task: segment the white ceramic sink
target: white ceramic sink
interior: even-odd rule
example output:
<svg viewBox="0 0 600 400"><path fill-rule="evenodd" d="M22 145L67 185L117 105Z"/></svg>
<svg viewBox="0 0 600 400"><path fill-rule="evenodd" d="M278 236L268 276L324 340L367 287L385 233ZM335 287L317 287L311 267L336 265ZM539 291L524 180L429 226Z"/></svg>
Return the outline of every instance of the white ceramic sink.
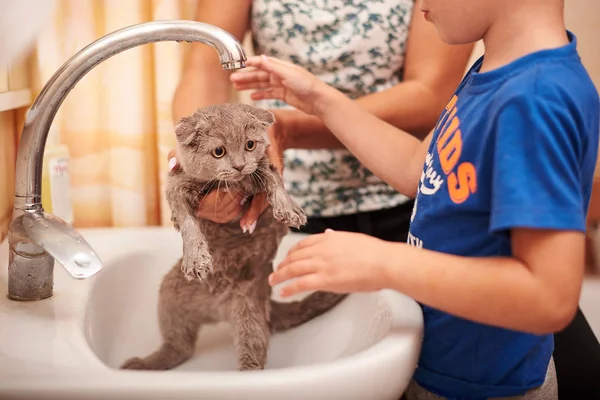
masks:
<svg viewBox="0 0 600 400"><path fill-rule="evenodd" d="M271 340L267 367L264 371L236 372L235 355L226 324L201 330L195 357L172 371L124 371L116 369L127 357L144 355L154 350L160 342L156 313L157 291L161 278L182 253L179 234L170 228L123 229L80 230L97 252L106 267L90 280L71 279L59 264L55 264L55 289L53 298L29 303L11 301L6 298L8 251L7 241L0 244L0 398L21 399L187 399L342 399L397 400L407 386L416 365L422 336L422 314L417 304L406 296L390 291L351 295L331 311L290 331L274 335ZM292 234L284 239L276 261L280 260L301 236Z"/></svg>

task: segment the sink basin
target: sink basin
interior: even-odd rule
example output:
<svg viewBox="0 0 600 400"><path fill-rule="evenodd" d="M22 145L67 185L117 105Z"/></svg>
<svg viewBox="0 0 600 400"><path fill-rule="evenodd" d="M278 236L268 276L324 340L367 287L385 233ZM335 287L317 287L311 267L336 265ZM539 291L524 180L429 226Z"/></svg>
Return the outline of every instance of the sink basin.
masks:
<svg viewBox="0 0 600 400"><path fill-rule="evenodd" d="M275 335L271 338L267 367L264 371L237 372L233 344L227 323L204 328L199 336L195 357L171 371L122 371L117 368L127 357L147 355L160 344L156 307L159 282L181 254L181 238L172 228L110 229L80 230L99 255L106 267L88 280L73 280L59 264L55 265L55 289L53 298L34 302L16 302L6 299L8 248L6 240L0 246L0 398L21 399L167 399L241 399L399 399L411 378L418 358L422 335L422 314L417 302L401 294L390 291L352 294L335 308L297 328ZM290 234L283 241L275 263L279 262L302 235Z"/></svg>

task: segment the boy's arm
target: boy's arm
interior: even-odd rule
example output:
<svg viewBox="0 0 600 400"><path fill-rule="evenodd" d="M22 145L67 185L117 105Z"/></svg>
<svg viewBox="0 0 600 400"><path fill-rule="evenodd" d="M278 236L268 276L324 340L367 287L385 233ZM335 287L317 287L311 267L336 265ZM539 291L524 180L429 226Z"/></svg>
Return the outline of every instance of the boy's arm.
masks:
<svg viewBox="0 0 600 400"><path fill-rule="evenodd" d="M516 228L511 231L513 253L511 257L465 257L410 246L404 243L388 242L362 234L347 232L327 232L323 234L311 235L294 246L269 279L271 286L292 280L281 288L281 296L286 297L308 291L322 290L342 293L377 290L387 288L402 292L425 305L474 322L520 331L543 334L562 330L571 320L577 308L583 272L584 236L582 232L538 229Z"/></svg>
<svg viewBox="0 0 600 400"><path fill-rule="evenodd" d="M441 40L433 24L426 21L418 7L414 7L409 31L401 82L388 89L366 95L354 100L362 107L379 118L421 139L428 134L463 76L473 49L474 44L456 45L448 45ZM288 148L297 148L314 149L343 147L327 128L320 119L298 111L286 110L283 120L287 136L285 141ZM289 127L285 123L290 120ZM368 130L362 134L369 134Z"/></svg>
<svg viewBox="0 0 600 400"><path fill-rule="evenodd" d="M380 279L389 282L389 286L414 298L424 304L451 314L481 323L540 334L560 331L570 322L576 312L584 268L584 234L580 232L543 230L518 228L511 231L511 240L513 248L513 257L463 257L410 247L404 244L386 243L388 250L380 256L383 275Z"/></svg>
<svg viewBox="0 0 600 400"><path fill-rule="evenodd" d="M577 104L569 94L554 86L547 87L542 82L533 84L522 93L514 93L496 113L494 131L494 153L491 192L490 233L510 238L512 257L502 258L475 258L446 255L430 251L413 249L403 253L414 268L398 268L395 282L399 289L414 294L416 298L426 304L472 320L514 329L542 333L558 331L568 324L576 312L584 270L584 252L587 204L583 194L586 181L592 178L593 165L587 165L588 170L582 170L582 159L589 159L584 152L595 151L587 142L586 124L577 110L570 108L569 104Z"/></svg>
<svg viewBox="0 0 600 400"><path fill-rule="evenodd" d="M377 176L406 196L415 196L426 153L431 137L427 137L423 142L407 133L378 118L337 90L321 81L304 69L289 62L266 56L250 57L246 65L256 67L255 70L235 72L231 77L235 88L239 90L261 89L251 94L253 100L272 99L280 99L306 113L317 116L346 148Z"/></svg>
<svg viewBox="0 0 600 400"><path fill-rule="evenodd" d="M415 197L427 152L432 136L432 131L422 141L378 118L367 111L338 91L331 90L329 94L323 97L319 109L319 117L353 155L375 175L408 197Z"/></svg>
<svg viewBox="0 0 600 400"><path fill-rule="evenodd" d="M391 288L404 292L423 304L475 322L539 334L559 331L568 324L577 309L584 268L584 239L586 209L585 188L592 178L596 148L587 141L586 123L578 113L564 104L574 104L572 99L560 98L569 95L547 92L537 86L535 91L520 95L516 94L495 114L493 167L491 176L484 177L491 181L489 232L510 239L511 254L505 257L476 257L452 255L397 243L391 243L355 233L337 232L314 235L302 241L291 250L271 279L272 284L296 278L300 278L286 286L286 295L309 290L355 291ZM360 123L355 115L348 115L349 125ZM581 159L590 161L584 170L581 166Z"/></svg>

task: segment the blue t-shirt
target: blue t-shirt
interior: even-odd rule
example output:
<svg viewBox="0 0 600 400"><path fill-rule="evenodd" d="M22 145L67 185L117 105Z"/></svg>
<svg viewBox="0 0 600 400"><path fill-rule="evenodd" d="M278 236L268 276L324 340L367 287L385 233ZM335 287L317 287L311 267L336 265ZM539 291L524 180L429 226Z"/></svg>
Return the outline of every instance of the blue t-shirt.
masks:
<svg viewBox="0 0 600 400"><path fill-rule="evenodd" d="M473 257L511 256L510 230L517 227L585 231L587 211L597 155L600 117L598 93L581 62L576 49L576 37L567 31L570 43L563 47L535 52L493 71L478 73L483 58L479 59L464 78L437 124L426 159L413 212L408 244L449 254ZM529 334L472 322L422 304L425 326L422 350L414 378L423 387L439 395L458 400L519 395L543 383L553 348L553 336Z"/></svg>

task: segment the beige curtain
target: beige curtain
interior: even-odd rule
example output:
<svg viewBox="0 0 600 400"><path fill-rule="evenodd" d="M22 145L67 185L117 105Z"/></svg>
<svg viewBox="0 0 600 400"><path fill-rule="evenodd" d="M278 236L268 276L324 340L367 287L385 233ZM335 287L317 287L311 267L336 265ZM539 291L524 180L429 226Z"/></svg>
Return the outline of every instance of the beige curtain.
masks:
<svg viewBox="0 0 600 400"><path fill-rule="evenodd" d="M12 217L14 177L16 148L15 121L14 113L11 111L0 112L0 241L4 239L10 222Z"/></svg>
<svg viewBox="0 0 600 400"><path fill-rule="evenodd" d="M74 224L79 227L116 226L136 226L168 224L170 215L163 196L164 179L168 170L166 156L168 150L174 146L173 125L170 111L172 96L178 81L186 45L173 42L164 42L137 47L119 54L103 62L84 77L69 94L54 121L47 145L65 144L69 148L71 160L71 175ZM31 63L31 82L34 96L38 94L43 85L62 64L76 52L101 36L127 26L147 21L170 19L192 19L196 2L179 0L59 0L54 18L40 36Z"/></svg>

